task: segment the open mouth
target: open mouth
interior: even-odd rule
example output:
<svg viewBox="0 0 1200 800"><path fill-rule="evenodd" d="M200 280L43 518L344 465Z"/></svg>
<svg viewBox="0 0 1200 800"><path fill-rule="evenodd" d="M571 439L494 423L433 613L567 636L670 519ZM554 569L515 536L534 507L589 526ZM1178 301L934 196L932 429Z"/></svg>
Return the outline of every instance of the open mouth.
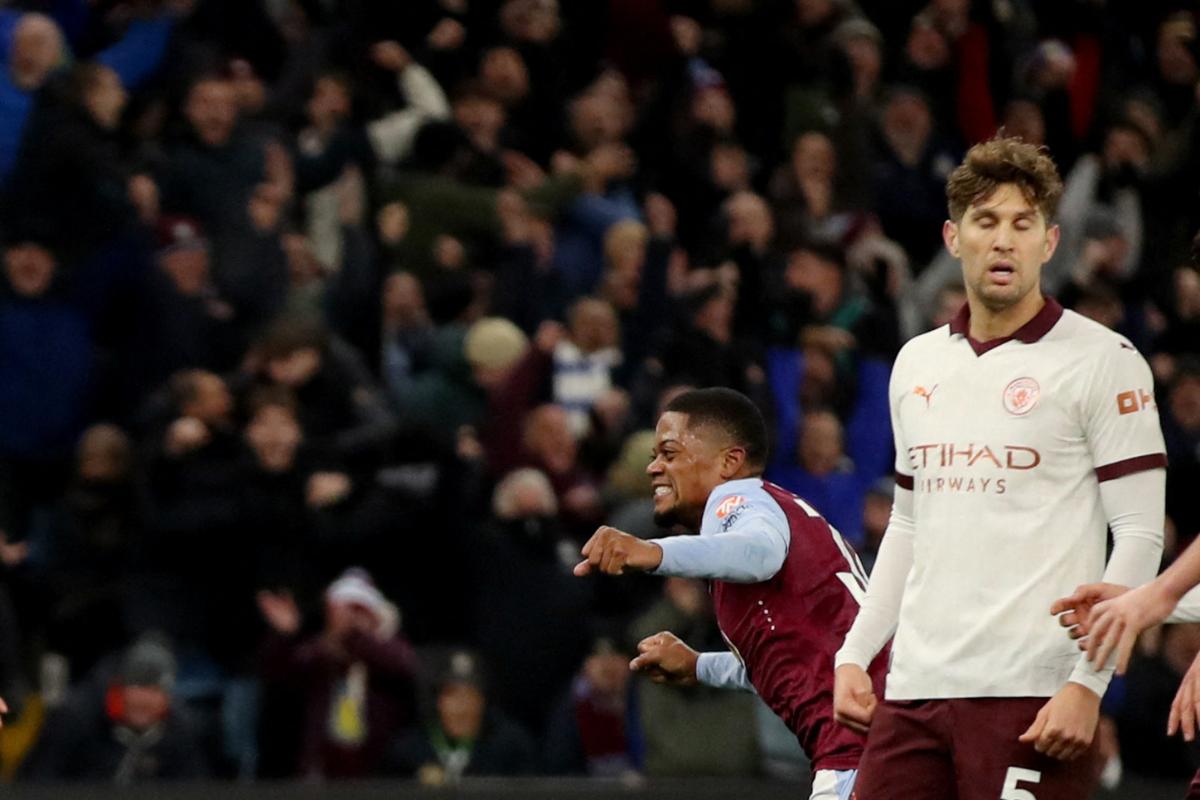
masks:
<svg viewBox="0 0 1200 800"><path fill-rule="evenodd" d="M653 495L656 500L667 496L671 494L671 490L669 486L665 485L657 485L653 487Z"/></svg>
<svg viewBox="0 0 1200 800"><path fill-rule="evenodd" d="M1011 264L1007 262L999 262L990 266L988 270L988 274L992 281L1001 285L1008 285L1015 279L1015 267Z"/></svg>

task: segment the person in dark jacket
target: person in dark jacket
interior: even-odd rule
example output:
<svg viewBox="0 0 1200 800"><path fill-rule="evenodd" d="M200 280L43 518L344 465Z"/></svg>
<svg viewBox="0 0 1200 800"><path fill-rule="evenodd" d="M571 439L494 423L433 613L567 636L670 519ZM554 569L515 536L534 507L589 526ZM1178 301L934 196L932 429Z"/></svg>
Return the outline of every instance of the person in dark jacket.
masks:
<svg viewBox="0 0 1200 800"><path fill-rule="evenodd" d="M531 773L534 767L534 746L527 733L489 702L480 665L473 654L460 650L452 654L437 683L435 716L423 730L414 731L396 742L392 755L392 768L399 773L414 776L427 785L453 784L465 776L510 776Z"/></svg>
<svg viewBox="0 0 1200 800"><path fill-rule="evenodd" d="M137 222L139 214L153 214L153 186L147 187L148 175L137 175L122 157L116 134L128 96L116 72L100 63L85 62L54 78L41 94L30 121L19 161L5 188L3 203L6 219L30 219L56 236L55 243L71 254L86 254Z"/></svg>
<svg viewBox="0 0 1200 800"><path fill-rule="evenodd" d="M397 423L374 379L367 370L360 354L317 322L303 318L286 317L275 322L260 339L251 357L256 368L255 383L260 386L281 386L293 392L298 403L299 420L306 436L306 449L315 461L330 460L355 466L370 464L380 458L397 430Z"/></svg>
<svg viewBox="0 0 1200 800"><path fill-rule="evenodd" d="M172 698L176 667L171 649L155 636L144 636L127 650L115 672L101 668L92 680L82 685L48 721L26 771L32 780L59 781L106 781L122 785L149 781L194 780L205 777L209 771L185 710Z"/></svg>

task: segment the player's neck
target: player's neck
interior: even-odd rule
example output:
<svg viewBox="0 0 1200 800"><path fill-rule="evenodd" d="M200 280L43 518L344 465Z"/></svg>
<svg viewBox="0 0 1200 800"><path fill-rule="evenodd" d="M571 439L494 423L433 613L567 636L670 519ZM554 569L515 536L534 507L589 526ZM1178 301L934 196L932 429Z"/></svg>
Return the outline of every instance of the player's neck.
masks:
<svg viewBox="0 0 1200 800"><path fill-rule="evenodd" d="M974 341L985 342L1011 336L1034 318L1046 304L1040 288L1029 292L1015 304L1004 309L994 310L987 308L978 298L968 297L968 304L970 312L969 335Z"/></svg>

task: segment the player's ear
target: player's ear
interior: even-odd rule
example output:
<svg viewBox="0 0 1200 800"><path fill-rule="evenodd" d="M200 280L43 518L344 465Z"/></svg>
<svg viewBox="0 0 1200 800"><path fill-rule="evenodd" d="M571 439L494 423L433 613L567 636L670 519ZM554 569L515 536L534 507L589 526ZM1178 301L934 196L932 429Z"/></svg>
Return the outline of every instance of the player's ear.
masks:
<svg viewBox="0 0 1200 800"><path fill-rule="evenodd" d="M747 455L745 448L738 446L732 446L725 450L722 458L721 467L721 475L724 480L729 480L738 474L746 463Z"/></svg>
<svg viewBox="0 0 1200 800"><path fill-rule="evenodd" d="M1061 230L1057 224L1048 225L1045 242L1044 257L1044 262L1049 261L1054 254L1060 240Z"/></svg>
<svg viewBox="0 0 1200 800"><path fill-rule="evenodd" d="M952 220L944 220L943 229L943 238L944 244L948 252L956 258L959 256L958 247L958 225Z"/></svg>

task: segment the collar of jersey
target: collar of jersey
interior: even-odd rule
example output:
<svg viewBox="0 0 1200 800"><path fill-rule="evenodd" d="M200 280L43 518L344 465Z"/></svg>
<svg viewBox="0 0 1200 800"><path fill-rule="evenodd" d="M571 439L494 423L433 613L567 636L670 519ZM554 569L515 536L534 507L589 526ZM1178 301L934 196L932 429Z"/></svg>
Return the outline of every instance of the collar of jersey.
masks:
<svg viewBox="0 0 1200 800"><path fill-rule="evenodd" d="M1015 340L1030 344L1038 341L1048 333L1063 315L1063 308L1057 300L1051 297L1045 297L1043 306L1035 316L1011 335L981 342L970 337L969 332L970 312L968 304L964 303L957 314L950 323L949 335L960 335L965 337L978 357L1011 340Z"/></svg>

